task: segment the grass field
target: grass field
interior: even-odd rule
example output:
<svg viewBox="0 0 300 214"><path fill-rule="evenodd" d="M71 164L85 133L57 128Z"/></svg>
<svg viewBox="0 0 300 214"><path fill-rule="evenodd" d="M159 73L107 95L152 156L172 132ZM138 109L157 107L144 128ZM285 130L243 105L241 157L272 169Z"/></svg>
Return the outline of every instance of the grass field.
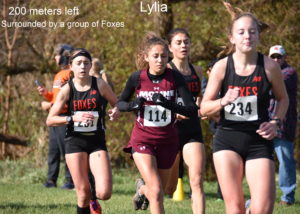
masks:
<svg viewBox="0 0 300 214"><path fill-rule="evenodd" d="M29 162L4 162L0 161L0 214L71 214L76 213L76 202L75 191L71 190L63 190L59 188L55 188L47 189L42 186L42 180L46 174L45 168L37 168L31 167ZM114 171L113 184L113 195L111 199L105 202L101 202L103 209L103 214L129 214L133 213L140 214L146 214L150 211L133 211L131 199L134 193L134 182L138 175L134 170L129 171L121 170ZM205 213L212 214L225 213L223 202L216 200L216 182L205 182L206 204L207 209ZM183 201L178 202L165 198L165 209L167 214L186 214L191 213L190 200L187 198ZM297 203L293 206L283 207L276 203L274 213L281 214L300 214L300 203ZM184 188L187 193L189 189L187 183L185 180ZM296 191L296 200L300 198L300 190ZM250 197L245 184L246 198ZM279 200L279 190L277 190L277 203ZM59 179L59 185L62 185L62 181ZM13 170L15 164L17 170Z"/></svg>

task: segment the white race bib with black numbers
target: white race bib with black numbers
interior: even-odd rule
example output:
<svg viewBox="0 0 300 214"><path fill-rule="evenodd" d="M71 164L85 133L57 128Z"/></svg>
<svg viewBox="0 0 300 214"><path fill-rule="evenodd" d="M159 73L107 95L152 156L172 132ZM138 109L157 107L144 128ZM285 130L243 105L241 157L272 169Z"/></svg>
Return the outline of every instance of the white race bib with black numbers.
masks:
<svg viewBox="0 0 300 214"><path fill-rule="evenodd" d="M225 115L225 119L235 121L254 121L258 120L257 97L258 96L252 96L238 97L235 101L230 104L229 104L224 107Z"/></svg>
<svg viewBox="0 0 300 214"><path fill-rule="evenodd" d="M98 111L91 111L88 113L92 113L94 117L94 119L88 122L74 122L74 131L77 132L92 132L97 130L97 124L99 117ZM87 111L76 111L75 110L74 115L85 112Z"/></svg>
<svg viewBox="0 0 300 214"><path fill-rule="evenodd" d="M171 123L171 111L159 105L146 105L144 109L144 126L153 127L163 127Z"/></svg>

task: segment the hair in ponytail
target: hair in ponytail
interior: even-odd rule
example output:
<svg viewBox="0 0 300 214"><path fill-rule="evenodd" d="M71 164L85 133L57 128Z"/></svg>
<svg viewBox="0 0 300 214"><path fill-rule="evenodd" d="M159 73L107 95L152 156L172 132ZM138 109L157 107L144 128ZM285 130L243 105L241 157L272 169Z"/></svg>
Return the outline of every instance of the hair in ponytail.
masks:
<svg viewBox="0 0 300 214"><path fill-rule="evenodd" d="M250 17L256 24L258 32L260 33L267 29L269 26L265 23L261 21L258 20L255 16L255 15L249 12L245 12L239 8L235 7L233 7L230 3L226 2L223 2L223 3L231 17L231 23L228 29L228 35L231 35L232 33L232 29L235 22L241 18L247 16L245 17ZM229 42L225 45L227 46L223 46L223 50L217 55L218 58L222 58L233 53L235 50L235 46Z"/></svg>
<svg viewBox="0 0 300 214"><path fill-rule="evenodd" d="M148 32L143 38L143 39L140 45L137 50L136 58L135 62L138 70L148 69L149 67L149 65L147 61L145 61L145 57L148 53L152 46L156 45L160 45L164 46L168 51L168 48L167 43L163 39L158 36L153 32Z"/></svg>

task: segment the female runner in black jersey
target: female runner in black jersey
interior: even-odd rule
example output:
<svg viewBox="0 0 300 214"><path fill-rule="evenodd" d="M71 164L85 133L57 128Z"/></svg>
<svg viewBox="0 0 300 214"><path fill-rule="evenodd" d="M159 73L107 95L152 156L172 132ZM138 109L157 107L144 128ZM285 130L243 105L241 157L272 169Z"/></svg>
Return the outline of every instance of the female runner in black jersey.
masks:
<svg viewBox="0 0 300 214"><path fill-rule="evenodd" d="M213 68L208 83L201 106L201 111L202 115L211 115L221 110L221 118L218 129L215 135L214 144L214 151L213 158L218 178L224 198L226 209L226 213L245 213L243 189L242 181L245 174L250 189L251 197L250 213L272 213L275 197L275 178L273 156L273 145L271 139L276 136L276 132L286 112L288 103L288 98L280 70L279 66L266 56L256 51L256 47L259 41L260 24L256 18L250 13L241 13L234 18L229 30L229 40L233 47L233 53L218 61ZM274 118L269 119L268 114L268 108L270 99L269 90L273 91L278 102L276 113ZM220 92L220 99L215 99Z"/></svg>
<svg viewBox="0 0 300 214"><path fill-rule="evenodd" d="M71 53L70 62L70 67L73 72L74 76L61 90L58 95L56 101L50 111L47 120L47 126L54 126L67 124L67 131L65 139L66 147L66 160L74 181L77 197L77 214L86 214L90 213L89 203L91 194L88 176L89 168L94 176L95 180L96 191L97 199L106 200L110 198L112 193L112 178L110 162L106 146L105 135L103 120L104 98L113 106L117 103L117 98L108 85L102 80L89 76L89 71L91 67L91 63L92 59L89 53L84 49L76 49ZM120 114L115 106L114 108L109 110L110 119L113 120ZM68 116L59 116L59 113L66 103L68 106Z"/></svg>
<svg viewBox="0 0 300 214"><path fill-rule="evenodd" d="M160 38L152 34L147 34L139 49L137 60L137 64L140 71L133 73L129 78L118 102L118 108L122 111L137 111L137 116L135 125L132 132L130 141L124 151L131 153L135 163L144 181L140 179L136 182L137 188L133 203L135 209L147 209L144 205L145 197L150 201L150 210L152 214L164 214L163 197L163 190L168 179L170 170L173 163L178 152L178 138L177 129L175 125L175 113L179 113L186 116L191 117L197 116L197 107L193 101L192 97L182 76L179 72L166 68L168 57L168 48L166 42ZM177 105L175 99L178 91L183 100L185 106ZM130 98L136 93L136 98L130 102Z"/></svg>
<svg viewBox="0 0 300 214"><path fill-rule="evenodd" d="M203 142L202 132L200 124L200 111L197 117L190 118L177 114L177 124L179 136L180 152L182 152L184 162L185 162L188 167L188 172L192 194L191 196L192 202L192 209L194 214L205 214L205 197L203 187L203 182L205 167L205 148ZM198 66L192 65L189 61L189 56L191 45L191 37L185 29L179 28L173 30L168 34L167 38L169 45L169 49L173 57L172 61L168 65L169 67L181 73L188 85L188 87L193 96L196 105L200 107L200 103L202 98L201 87L202 69ZM183 105L182 99L179 95L177 98L177 103ZM178 168L179 161L176 161L173 167ZM176 160L178 160L180 156L178 155Z"/></svg>

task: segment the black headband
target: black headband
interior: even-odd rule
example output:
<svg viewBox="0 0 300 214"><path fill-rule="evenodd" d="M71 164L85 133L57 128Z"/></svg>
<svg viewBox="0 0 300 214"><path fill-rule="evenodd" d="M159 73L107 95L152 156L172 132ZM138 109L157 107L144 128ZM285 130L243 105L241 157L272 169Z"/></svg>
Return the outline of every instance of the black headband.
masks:
<svg viewBox="0 0 300 214"><path fill-rule="evenodd" d="M81 56L87 57L91 62L92 60L92 58L90 54L89 53L89 52L83 50L79 52L78 53L71 57L71 61L73 61L76 57Z"/></svg>

